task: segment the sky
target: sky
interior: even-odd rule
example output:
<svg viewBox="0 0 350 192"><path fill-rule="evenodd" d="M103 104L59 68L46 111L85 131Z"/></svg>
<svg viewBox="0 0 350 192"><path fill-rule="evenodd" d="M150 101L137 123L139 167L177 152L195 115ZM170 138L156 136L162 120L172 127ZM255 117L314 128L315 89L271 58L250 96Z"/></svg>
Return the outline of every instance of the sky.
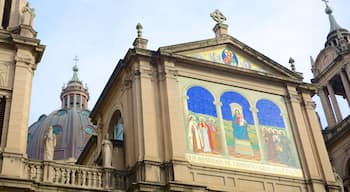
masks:
<svg viewBox="0 0 350 192"><path fill-rule="evenodd" d="M68 82L72 76L73 58L78 55L79 77L88 86L90 95L89 107L90 111L96 102L119 59L122 59L132 44L136 36L136 25L139 21L143 26L143 37L149 40L148 49L156 50L163 46L212 38L215 36L212 29L216 23L209 16L215 9L219 9L226 17L230 35L286 67L290 68L288 62L290 56L295 60L296 70L303 73L305 82L309 82L312 77L310 61L310 56L316 57L324 45L329 29L328 16L324 13L325 5L321 0L203 0L149 0L145 1L129 0L125 1L107 0L102 1L88 0L64 0L56 1L30 0L31 7L35 8L36 17L34 21L34 27L42 44L47 46L43 57L34 74L29 124L33 123L43 114L48 114L55 110L60 109L61 102L59 97L64 83ZM350 0L330 0L329 4L333 10L335 18L342 27L350 30ZM314 97L317 104L317 108L324 126L325 118L318 98ZM349 107L344 101L340 101L342 108L343 115L349 114Z"/></svg>

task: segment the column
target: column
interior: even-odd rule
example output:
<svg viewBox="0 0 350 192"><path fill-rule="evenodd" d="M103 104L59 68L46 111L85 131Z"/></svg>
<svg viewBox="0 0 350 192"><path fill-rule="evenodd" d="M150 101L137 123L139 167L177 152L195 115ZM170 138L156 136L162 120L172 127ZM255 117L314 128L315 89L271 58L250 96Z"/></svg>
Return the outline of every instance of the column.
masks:
<svg viewBox="0 0 350 192"><path fill-rule="evenodd" d="M255 126L257 136L259 147L260 157L262 162L266 162L265 156L263 150L264 143L263 142L261 129L259 127L259 120L257 116L258 109L254 108L256 107L251 107L251 109L250 109L253 113L254 124Z"/></svg>
<svg viewBox="0 0 350 192"><path fill-rule="evenodd" d="M77 109L76 105L77 99L77 94L74 94L73 96L74 100L73 105L73 109Z"/></svg>
<svg viewBox="0 0 350 192"><path fill-rule="evenodd" d="M84 110L83 105L83 96L84 95L80 94L80 102L79 100L80 105L79 106L81 110Z"/></svg>
<svg viewBox="0 0 350 192"><path fill-rule="evenodd" d="M3 15L5 6L4 5L5 0L0 0L0 29L4 28L2 26Z"/></svg>
<svg viewBox="0 0 350 192"><path fill-rule="evenodd" d="M350 85L348 80L347 79L346 75L344 71L342 71L341 70L340 75L344 89L345 91L348 104L350 107Z"/></svg>
<svg viewBox="0 0 350 192"><path fill-rule="evenodd" d="M222 104L218 99L215 103L216 107L217 115L218 121L219 119L220 132L221 140L222 152L224 156L228 156L229 155L226 141L226 138L224 126L224 122L223 120L221 108Z"/></svg>
<svg viewBox="0 0 350 192"><path fill-rule="evenodd" d="M66 97L67 95L67 107L66 108L67 110L70 109L70 95L67 94Z"/></svg>
<svg viewBox="0 0 350 192"><path fill-rule="evenodd" d="M350 79L350 63L346 63L348 64L345 64L345 68L344 68L348 78Z"/></svg>
<svg viewBox="0 0 350 192"><path fill-rule="evenodd" d="M327 85L327 89L331 99L332 105L334 109L336 116L337 122L343 121L342 120L343 118L342 117L340 109L335 96L333 88L330 82L328 82Z"/></svg>
<svg viewBox="0 0 350 192"><path fill-rule="evenodd" d="M335 126L336 123L332 107L328 98L326 95L324 90L322 86L318 92L318 95L320 98L326 118L328 125L328 127L332 127Z"/></svg>

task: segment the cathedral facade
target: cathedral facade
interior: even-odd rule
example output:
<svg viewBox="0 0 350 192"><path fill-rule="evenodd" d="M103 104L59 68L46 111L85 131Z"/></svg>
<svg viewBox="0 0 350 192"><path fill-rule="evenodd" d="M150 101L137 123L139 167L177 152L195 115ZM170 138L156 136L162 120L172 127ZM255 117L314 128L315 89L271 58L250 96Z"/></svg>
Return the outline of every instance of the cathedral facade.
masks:
<svg viewBox="0 0 350 192"><path fill-rule="evenodd" d="M147 39L142 37L142 24L137 24L137 37L134 42L133 46L118 63L90 114L91 120L96 126L96 133L87 142L76 163L72 164L54 160L53 154L43 160L39 157L35 160L27 157L28 115L32 76L45 48L36 37L36 32L32 29L33 11L24 0L1 0L0 9L3 13L1 35L2 40L0 63L2 79L0 110L4 116L1 120L0 183L0 190L5 191L230 191L249 192L254 191L277 192L281 191L306 192L341 192L341 185L333 171L322 135L312 98L318 87L302 81L301 73L286 68L233 37L229 35L225 17L218 9L210 15L216 23L213 29L215 36L210 39L162 47L157 50L147 49ZM78 109L82 112L87 108L88 93L74 76L62 93L62 110L56 112ZM43 155L48 156L47 152L53 152L55 146L47 144L47 139L42 141L45 146ZM39 133L53 139L54 129L49 128ZM29 130L29 135L33 137L37 132ZM72 129L82 129L73 125ZM73 156L77 153L68 150Z"/></svg>

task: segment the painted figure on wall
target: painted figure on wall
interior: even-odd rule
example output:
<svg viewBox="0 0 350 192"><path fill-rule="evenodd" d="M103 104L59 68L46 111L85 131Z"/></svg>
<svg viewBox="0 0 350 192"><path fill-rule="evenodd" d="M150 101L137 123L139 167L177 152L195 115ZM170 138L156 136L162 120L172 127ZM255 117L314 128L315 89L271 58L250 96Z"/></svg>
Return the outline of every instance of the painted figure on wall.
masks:
<svg viewBox="0 0 350 192"><path fill-rule="evenodd" d="M286 136L284 131L280 130L279 133L279 138L280 150L278 154L278 158L280 161L281 162L290 166L296 167L296 161L292 153L290 141L287 136Z"/></svg>
<svg viewBox="0 0 350 192"><path fill-rule="evenodd" d="M225 65L226 64L234 65L238 66L238 59L236 55L230 50L225 48L222 52L222 59Z"/></svg>
<svg viewBox="0 0 350 192"><path fill-rule="evenodd" d="M211 133L212 142L213 144L212 152L217 152L217 148L222 144L218 143L220 142L220 138L218 138L220 133L219 133L217 128L216 127L215 123L215 119L211 117L210 116L209 121L207 124Z"/></svg>
<svg viewBox="0 0 350 192"><path fill-rule="evenodd" d="M249 155L253 157L254 153L251 146L250 139L248 133L248 125L246 121L244 119L243 114L241 108L238 104L231 104L232 114L232 122L233 136L235 139L235 153L241 154L244 155Z"/></svg>
<svg viewBox="0 0 350 192"><path fill-rule="evenodd" d="M194 116L193 115L189 115L188 129L188 133L189 141L190 150L196 153L201 152L202 150L202 139L200 131L198 128L197 123Z"/></svg>
<svg viewBox="0 0 350 192"><path fill-rule="evenodd" d="M202 139L203 148L203 152L212 152L214 148L213 140L212 136L212 132L209 127L207 123L206 123L204 118L203 117L199 117L199 120L198 127L201 133Z"/></svg>
<svg viewBox="0 0 350 192"><path fill-rule="evenodd" d="M265 149L266 153L267 151L266 155L266 159L268 160L272 160L272 161L276 159L276 151L273 139L273 135L272 130L271 128L263 128L263 135L266 146Z"/></svg>

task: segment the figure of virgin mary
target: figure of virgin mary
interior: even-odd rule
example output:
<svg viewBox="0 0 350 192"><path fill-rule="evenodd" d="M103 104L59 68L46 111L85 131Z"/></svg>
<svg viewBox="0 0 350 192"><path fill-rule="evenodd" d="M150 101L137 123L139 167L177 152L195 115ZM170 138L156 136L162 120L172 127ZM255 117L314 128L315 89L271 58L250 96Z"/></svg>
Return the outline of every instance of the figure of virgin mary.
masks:
<svg viewBox="0 0 350 192"><path fill-rule="evenodd" d="M248 155L253 156L254 154L253 150L251 146L250 139L248 133L248 125L244 118L241 106L237 104L231 104L232 118L232 123L233 135L235 142L235 153L241 154L244 155Z"/></svg>

